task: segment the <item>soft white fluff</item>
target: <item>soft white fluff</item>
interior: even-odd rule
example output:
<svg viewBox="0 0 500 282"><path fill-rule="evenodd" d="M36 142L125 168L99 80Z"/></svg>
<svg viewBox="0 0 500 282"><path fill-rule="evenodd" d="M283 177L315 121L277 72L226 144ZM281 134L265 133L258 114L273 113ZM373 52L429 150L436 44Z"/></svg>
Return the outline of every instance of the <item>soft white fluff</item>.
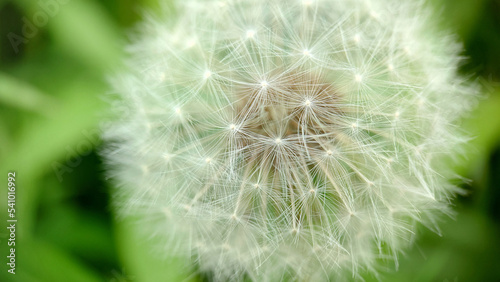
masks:
<svg viewBox="0 0 500 282"><path fill-rule="evenodd" d="M360 271L374 269L376 260L395 260L398 252L413 239L416 223L421 222L435 230L437 215L449 212L449 198L458 190L446 180L450 175L443 160L456 155L458 147L465 139L455 123L471 106L475 91L456 75L460 45L432 28L432 19L420 1L382 0L276 0L191 1L178 3L178 15L173 19L150 18L142 27L141 34L130 47L129 68L113 81L119 98L118 120L104 132L109 144L106 154L111 176L117 183L116 199L122 215L133 215L156 236L168 239L166 250L190 257L217 280L242 280L245 276L255 281L276 281L290 279L314 281L357 277Z"/></svg>

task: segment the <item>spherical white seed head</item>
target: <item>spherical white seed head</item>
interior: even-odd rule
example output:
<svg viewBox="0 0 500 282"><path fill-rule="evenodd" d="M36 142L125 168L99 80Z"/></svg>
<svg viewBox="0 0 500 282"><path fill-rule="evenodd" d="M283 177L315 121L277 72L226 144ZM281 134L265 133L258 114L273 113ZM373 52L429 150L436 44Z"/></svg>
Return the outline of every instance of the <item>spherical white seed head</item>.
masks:
<svg viewBox="0 0 500 282"><path fill-rule="evenodd" d="M395 257L414 239L416 227L420 222L433 227L439 213L448 213L450 199L456 190L446 179L452 175L445 159L452 158L465 138L457 127L460 120L474 102L475 87L467 84L457 74L460 50L450 36L444 36L433 28L430 14L423 5L424 0L338 0L334 1L294 0L226 0L177 0L178 15L167 20L149 19L139 40L133 44L127 64L131 69L115 80L115 89L127 110L106 132L104 137L110 144L106 152L111 175L118 187L115 197L120 214L135 217L146 232L162 238L166 249L196 262L202 272L211 273L215 281L280 281L285 277L299 281L328 281L363 280L358 273L377 268L377 260Z"/></svg>

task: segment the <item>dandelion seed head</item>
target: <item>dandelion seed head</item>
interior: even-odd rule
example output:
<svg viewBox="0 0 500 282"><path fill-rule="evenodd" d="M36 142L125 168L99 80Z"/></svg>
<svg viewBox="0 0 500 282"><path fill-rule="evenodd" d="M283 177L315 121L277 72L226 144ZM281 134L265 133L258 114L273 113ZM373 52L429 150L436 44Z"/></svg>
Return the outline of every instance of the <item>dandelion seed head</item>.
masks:
<svg viewBox="0 0 500 282"><path fill-rule="evenodd" d="M430 14L422 1L392 0L305 1L301 0L208 1L186 0L177 2L179 14L173 19L150 19L142 28L142 35L131 46L127 69L113 83L119 100L127 109L103 134L109 145L104 154L110 167L109 175L117 183L116 204L121 215L138 217L144 229L161 238L168 249L195 261L201 271L211 273L216 281L279 281L285 276L304 281L360 279L359 273L376 269L379 259L394 258L413 241L417 223L434 228L439 214L449 214L449 203L457 189L446 180L452 175L445 160L454 157L465 138L458 128L458 120L469 111L475 99L476 88L457 75L457 67L460 62L460 45L433 28Z"/></svg>

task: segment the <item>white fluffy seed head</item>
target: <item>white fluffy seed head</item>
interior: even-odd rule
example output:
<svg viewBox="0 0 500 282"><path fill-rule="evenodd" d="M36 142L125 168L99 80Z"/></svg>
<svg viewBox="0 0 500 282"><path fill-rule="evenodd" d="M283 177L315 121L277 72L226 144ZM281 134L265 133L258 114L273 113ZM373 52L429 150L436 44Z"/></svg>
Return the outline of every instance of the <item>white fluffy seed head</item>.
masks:
<svg viewBox="0 0 500 282"><path fill-rule="evenodd" d="M445 180L448 175L443 159L456 153L456 147L466 139L457 130L456 121L468 111L474 99L474 88L466 85L456 74L459 46L448 37L434 32L428 14L419 1L373 0L304 1L300 0L179 1L179 14L175 21L152 19L144 26L142 38L131 46L130 70L116 79L115 87L126 110L105 133L110 145L106 153L111 175L118 184L116 198L121 214L137 216L152 233L166 239L170 250L193 258L203 271L211 272L217 280L241 280L245 277L258 281L277 281L285 277L309 281L355 277L363 270L374 270L375 261L395 256L412 238L417 222L433 228L436 216L448 212L448 200L457 190Z"/></svg>

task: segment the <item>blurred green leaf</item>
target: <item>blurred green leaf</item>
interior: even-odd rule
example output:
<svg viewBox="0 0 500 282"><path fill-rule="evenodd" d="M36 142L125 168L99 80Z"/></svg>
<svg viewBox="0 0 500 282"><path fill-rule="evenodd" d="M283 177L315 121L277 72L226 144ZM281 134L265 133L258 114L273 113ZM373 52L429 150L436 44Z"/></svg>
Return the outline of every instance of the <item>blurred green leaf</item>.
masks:
<svg viewBox="0 0 500 282"><path fill-rule="evenodd" d="M119 248L119 253L122 263L127 271L131 273L134 281L149 282L167 281L172 282L183 281L185 282L196 281L192 273L187 273L190 269L190 263L186 260L173 257L167 253L163 256L167 259L160 259L158 254L151 254L151 250L158 250L158 247L153 246L154 242L146 232L142 232L137 229L138 225L133 223L129 220L124 220L115 222L116 238ZM166 248L165 252L169 252Z"/></svg>
<svg viewBox="0 0 500 282"><path fill-rule="evenodd" d="M54 1L55 5L51 14L45 12L45 9L40 5L41 1L31 0L20 0L19 3L25 10L27 15L27 20L33 23L34 15L38 13L43 13L48 16L48 23L47 27L38 27L34 25L37 33L42 29L46 28L53 37L55 44L63 48L68 52L72 54L82 62L101 71L107 71L119 65L122 49L120 44L122 40L120 30L95 0L71 0L66 3L62 2Z"/></svg>
<svg viewBox="0 0 500 282"><path fill-rule="evenodd" d="M84 267L82 263L60 249L40 240L33 239L24 240L16 246L16 274L12 275L5 271L0 272L0 281L26 282L28 281L57 282L65 282L69 281L76 282L83 282L104 281L92 270ZM2 247L2 254L8 253Z"/></svg>
<svg viewBox="0 0 500 282"><path fill-rule="evenodd" d="M425 229L412 249L400 257L400 269L396 272L390 272L383 275L381 281L391 282L408 281L428 282L435 281L498 281L500 277L500 259L497 255L500 251L500 247L497 243L500 233L498 229L491 227L495 224L482 214L472 210L461 210L456 220L447 220L442 225L443 236L442 237Z"/></svg>
<svg viewBox="0 0 500 282"><path fill-rule="evenodd" d="M0 145L1 143L0 150L0 158L3 159L3 158L7 153L10 149L11 145L11 139L8 133L5 122L4 121L0 121Z"/></svg>
<svg viewBox="0 0 500 282"><path fill-rule="evenodd" d="M59 203L53 203L51 207L47 207L45 216L41 220L37 232L48 242L55 244L64 249L85 259L103 263L108 263L115 259L113 252L114 248L111 233L104 220L94 213L82 211L72 206Z"/></svg>
<svg viewBox="0 0 500 282"><path fill-rule="evenodd" d="M46 115L55 107L56 101L51 97L43 93L34 87L28 84L28 83L2 73L0 73L0 103L26 110L45 114Z"/></svg>
<svg viewBox="0 0 500 282"><path fill-rule="evenodd" d="M462 126L473 136L473 140L470 142L468 156L467 154L468 160L460 162L456 167L456 171L460 174L464 175L467 171L471 171L472 168L478 166L478 162L484 161L500 140L500 95L494 95L496 94L500 94L500 90L496 90L497 93L493 93L486 99L482 100L472 114L470 119L467 119Z"/></svg>
<svg viewBox="0 0 500 282"><path fill-rule="evenodd" d="M97 113L102 109L102 102L96 98L97 89L91 87L83 88L77 82L61 90L69 94L67 101L61 101L61 107L48 118L40 118L33 120L20 130L19 138L0 165L0 171L5 172L12 170L18 171L20 175L19 181L23 182L23 188L20 192L23 196L19 201L19 212L23 214L23 224L25 224L25 230L32 230L32 226L35 219L35 213L37 206L36 201L38 193L36 181L43 172L50 171L54 174L53 167L54 162L65 157L65 148L72 148L82 140L91 140L86 135L91 129L95 128L100 118ZM6 198L6 190L1 190L0 195ZM6 203L2 202L0 208L5 207Z"/></svg>
<svg viewBox="0 0 500 282"><path fill-rule="evenodd" d="M84 62L95 66L100 69L107 70L119 64L119 61L122 49L120 47L120 31L99 6L93 1L71 0L69 3L61 7L60 15L55 16L50 27L55 39L55 43L63 46Z"/></svg>
<svg viewBox="0 0 500 282"><path fill-rule="evenodd" d="M467 40L470 36L471 31L473 30L481 16L483 11L490 0L431 0L435 10L437 11L436 16L443 16L440 20L444 27L458 32L463 39Z"/></svg>

